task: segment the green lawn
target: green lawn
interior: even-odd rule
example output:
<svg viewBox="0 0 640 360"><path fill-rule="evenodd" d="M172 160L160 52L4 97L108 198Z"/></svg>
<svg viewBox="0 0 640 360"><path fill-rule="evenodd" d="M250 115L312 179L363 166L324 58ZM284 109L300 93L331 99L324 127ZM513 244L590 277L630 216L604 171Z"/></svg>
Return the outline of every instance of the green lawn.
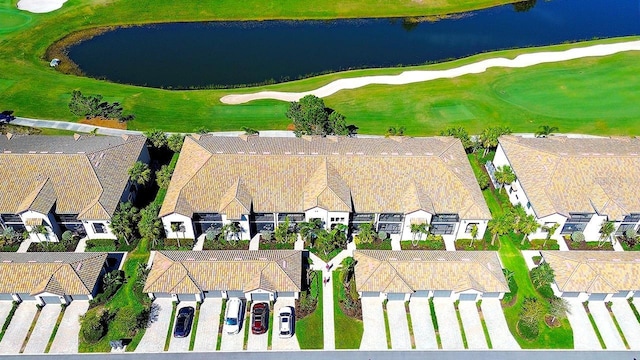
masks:
<svg viewBox="0 0 640 360"><path fill-rule="evenodd" d="M335 339L335 345L336 349L359 349L363 333L363 321L348 316L344 314L339 304L340 299L345 299L346 296L339 271L334 271L332 275L334 315L334 322L336 338Z"/></svg>
<svg viewBox="0 0 640 360"><path fill-rule="evenodd" d="M315 275L315 284L311 286L316 286L318 290L318 300L316 310L304 318L297 321L295 325L295 332L301 349L323 349L324 345L323 334L323 302L322 273Z"/></svg>

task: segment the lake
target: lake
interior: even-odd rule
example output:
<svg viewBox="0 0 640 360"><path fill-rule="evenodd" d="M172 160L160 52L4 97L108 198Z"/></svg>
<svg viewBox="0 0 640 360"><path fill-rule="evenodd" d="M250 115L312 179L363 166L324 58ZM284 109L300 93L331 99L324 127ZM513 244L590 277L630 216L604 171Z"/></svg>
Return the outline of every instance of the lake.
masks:
<svg viewBox="0 0 640 360"><path fill-rule="evenodd" d="M402 18L317 21L258 21L236 22L173 23L118 28L69 47L69 56L87 76L106 79L115 82L162 88L188 88L221 87L293 80L322 73L351 69L423 64L503 49L548 45L582 40L640 34L640 3L636 0L538 0L534 7L526 11L516 11L513 4L456 15L435 21L416 21Z"/></svg>

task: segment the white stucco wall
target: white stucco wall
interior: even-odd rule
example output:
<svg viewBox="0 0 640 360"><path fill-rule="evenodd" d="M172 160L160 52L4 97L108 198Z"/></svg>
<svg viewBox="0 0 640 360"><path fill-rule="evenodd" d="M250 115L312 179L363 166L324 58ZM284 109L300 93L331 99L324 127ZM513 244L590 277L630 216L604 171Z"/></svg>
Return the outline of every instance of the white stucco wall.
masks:
<svg viewBox="0 0 640 360"><path fill-rule="evenodd" d="M90 220L92 221L82 221L82 223L89 239L117 239L117 237L112 231L110 227L110 222L105 220L94 220L96 221ZM96 233L93 226L96 222L105 225L106 229L106 233Z"/></svg>
<svg viewBox="0 0 640 360"><path fill-rule="evenodd" d="M190 218L180 214L175 213L164 216L162 219L163 224L167 239L168 238L188 238L195 239L193 224ZM171 230L171 222L180 222L184 223L185 232L184 233L180 231L175 232Z"/></svg>
<svg viewBox="0 0 640 360"><path fill-rule="evenodd" d="M411 232L411 225L413 219L425 219L427 224L431 223L432 214L422 210L419 210L405 215L404 221L404 225L402 229L402 236L401 240L413 240L413 235ZM421 240L426 239L426 235L418 235Z"/></svg>
<svg viewBox="0 0 640 360"><path fill-rule="evenodd" d="M455 233L455 240L460 239L472 239L471 232L472 231L466 232L466 229L469 223L477 223L478 232L477 239L483 239L484 235L487 228L488 220L462 219L457 226L457 230Z"/></svg>
<svg viewBox="0 0 640 360"><path fill-rule="evenodd" d="M26 224L27 219L42 219L44 224L47 228L48 232L45 239L45 235L32 233L34 227L25 225L26 228L29 233L29 237L32 241L37 242L41 242L46 241L55 242L59 241L57 236L61 233L58 225L54 218L53 214L43 214L38 212L32 211L27 211L20 214L19 215L22 220L22 222Z"/></svg>

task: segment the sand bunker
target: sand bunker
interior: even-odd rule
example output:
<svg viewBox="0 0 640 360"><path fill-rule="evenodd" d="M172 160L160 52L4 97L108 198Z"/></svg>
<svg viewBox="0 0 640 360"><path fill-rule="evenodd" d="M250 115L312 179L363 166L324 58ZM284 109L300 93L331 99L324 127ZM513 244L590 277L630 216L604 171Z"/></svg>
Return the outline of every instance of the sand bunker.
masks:
<svg viewBox="0 0 640 360"><path fill-rule="evenodd" d="M51 12L55 10L60 9L67 0L20 0L17 5L18 9L35 13L44 13Z"/></svg>

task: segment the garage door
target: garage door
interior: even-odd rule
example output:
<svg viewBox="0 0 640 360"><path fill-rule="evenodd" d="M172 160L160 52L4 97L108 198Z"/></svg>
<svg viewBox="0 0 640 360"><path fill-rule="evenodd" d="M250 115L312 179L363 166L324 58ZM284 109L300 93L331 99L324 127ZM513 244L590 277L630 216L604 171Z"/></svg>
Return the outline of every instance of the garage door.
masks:
<svg viewBox="0 0 640 360"><path fill-rule="evenodd" d="M27 293L18 293L19 298L23 301L35 300L35 297L30 295Z"/></svg>
<svg viewBox="0 0 640 360"><path fill-rule="evenodd" d="M61 304L61 300L60 297L56 296L42 296L40 297L45 304Z"/></svg>
<svg viewBox="0 0 640 360"><path fill-rule="evenodd" d="M278 292L277 295L280 299L280 297L293 298L295 297L295 293L293 292Z"/></svg>
<svg viewBox="0 0 640 360"><path fill-rule="evenodd" d="M0 301L12 301L13 299L12 294L0 294Z"/></svg>
<svg viewBox="0 0 640 360"><path fill-rule="evenodd" d="M413 296L411 297L420 297L422 298L429 297L429 291L427 290L423 291L417 291L411 295Z"/></svg>
<svg viewBox="0 0 640 360"><path fill-rule="evenodd" d="M172 295L168 293L155 293L153 294L155 298L172 298Z"/></svg>
<svg viewBox="0 0 640 360"><path fill-rule="evenodd" d="M609 294L605 294L599 293L597 294L592 294L590 295L588 300L591 301L604 301L606 297Z"/></svg>
<svg viewBox="0 0 640 360"><path fill-rule="evenodd" d="M184 301L188 301L195 302L196 300L196 295L194 294L178 294L177 297L179 302Z"/></svg>
<svg viewBox="0 0 640 360"><path fill-rule="evenodd" d="M501 294L502 293L492 292L490 293L485 293L481 296L484 298L499 298Z"/></svg>
<svg viewBox="0 0 640 360"><path fill-rule="evenodd" d="M258 301L264 301L269 302L270 300L270 294L268 293L255 293L251 294L251 300L255 302Z"/></svg>
<svg viewBox="0 0 640 360"><path fill-rule="evenodd" d="M565 298L574 298L579 296L581 294L578 292L564 292L563 294L562 292L562 297Z"/></svg>
<svg viewBox="0 0 640 360"><path fill-rule="evenodd" d="M624 292L620 292L613 294L612 298L625 298L629 295L629 291L622 291Z"/></svg>
<svg viewBox="0 0 640 360"><path fill-rule="evenodd" d="M388 293L387 295L387 299L390 301L404 301L405 299L405 293Z"/></svg>
<svg viewBox="0 0 640 360"><path fill-rule="evenodd" d="M380 295L380 293L378 292L363 292L361 296L364 297L379 297Z"/></svg>
<svg viewBox="0 0 640 360"><path fill-rule="evenodd" d="M476 301L477 297L477 294L460 294L459 299L461 301Z"/></svg>
<svg viewBox="0 0 640 360"><path fill-rule="evenodd" d="M203 298L221 298L222 296L222 291L207 291L209 292L204 292L203 296L205 297Z"/></svg>
<svg viewBox="0 0 640 360"><path fill-rule="evenodd" d="M451 295L451 291L448 291L440 290L438 291L434 291L434 297L450 297Z"/></svg>
<svg viewBox="0 0 640 360"><path fill-rule="evenodd" d="M89 300L89 296L87 295L74 295L76 296L71 296L71 299L74 300L86 301Z"/></svg>
<svg viewBox="0 0 640 360"><path fill-rule="evenodd" d="M227 294L228 298L239 298L244 299L245 297L245 293L242 291L227 291Z"/></svg>

